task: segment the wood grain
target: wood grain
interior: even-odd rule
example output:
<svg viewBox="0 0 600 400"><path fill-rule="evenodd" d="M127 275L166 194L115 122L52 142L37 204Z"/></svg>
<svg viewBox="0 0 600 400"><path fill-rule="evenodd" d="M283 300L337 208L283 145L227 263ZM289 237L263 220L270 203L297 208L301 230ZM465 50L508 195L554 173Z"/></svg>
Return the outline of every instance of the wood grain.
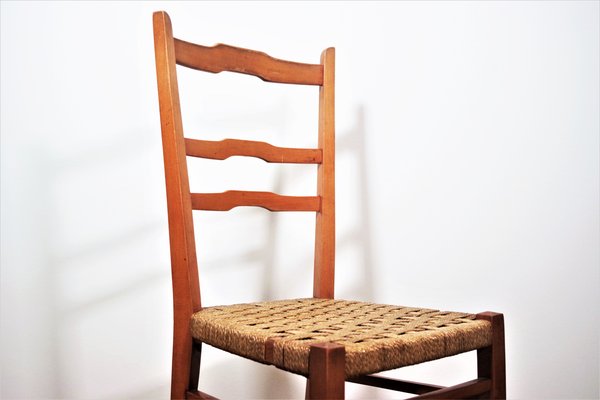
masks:
<svg viewBox="0 0 600 400"><path fill-rule="evenodd" d="M490 399L506 399L506 382L505 359L505 347L504 318L503 314L492 312L483 312L476 315L476 318L489 321L492 326L492 345L488 347L477 350L478 377L483 378L490 378L492 383L489 395Z"/></svg>
<svg viewBox="0 0 600 400"><path fill-rule="evenodd" d="M154 38L159 103L167 196L174 313L171 398L177 399L184 398L190 382L192 351L192 339L189 326L191 315L200 309L200 296L191 203L180 107L171 21L165 12L155 12L153 16Z"/></svg>
<svg viewBox="0 0 600 400"><path fill-rule="evenodd" d="M321 62L323 66L323 84L320 89L319 98L319 120L318 147L323 151L323 159L318 168L317 179L317 193L321 198L321 211L316 215L315 257L313 291L313 297L334 299L335 239L335 118L334 112L335 102L334 96L335 76L335 49L329 47L321 54Z"/></svg>
<svg viewBox="0 0 600 400"><path fill-rule="evenodd" d="M243 140L231 139L227 139L220 141L211 141L185 138L186 150L186 155L191 156L219 160L224 160L233 156L248 156L258 158L270 163L292 163L315 164L321 163L322 157L322 151L319 149L306 149L277 147L265 142Z"/></svg>
<svg viewBox="0 0 600 400"><path fill-rule="evenodd" d="M236 191L232 190L221 193L191 193L192 204L192 208L196 210L219 211L227 211L239 206L255 206L264 208L271 211L319 211L320 207L320 198L317 196L285 196L269 192L249 191Z"/></svg>
<svg viewBox="0 0 600 400"><path fill-rule="evenodd" d="M187 42L175 38L175 51L177 64L198 70L215 73L226 71L242 73L256 76L265 81L282 83L316 85L321 85L323 81L323 69L321 65L300 63L282 60L270 56L265 53L247 49L221 44L209 47Z"/></svg>
<svg viewBox="0 0 600 400"><path fill-rule="evenodd" d="M331 400L344 399L345 389L345 347L341 345L333 343L315 343L310 346L309 359L309 374L307 384L306 399L324 399Z"/></svg>

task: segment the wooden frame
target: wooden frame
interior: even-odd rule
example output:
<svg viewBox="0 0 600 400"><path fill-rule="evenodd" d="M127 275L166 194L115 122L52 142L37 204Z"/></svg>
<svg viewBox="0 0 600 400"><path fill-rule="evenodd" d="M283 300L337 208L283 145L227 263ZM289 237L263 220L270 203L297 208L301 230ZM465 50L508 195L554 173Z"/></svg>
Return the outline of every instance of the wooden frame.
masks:
<svg viewBox="0 0 600 400"><path fill-rule="evenodd" d="M193 351L193 343L190 331L190 316L201 307L190 192L186 160L186 154L178 92L175 51L171 25L168 15L162 11L153 15L156 64L163 149L167 195L174 309L174 326L171 398L182 398L194 382L192 377L198 374L200 354Z"/></svg>
<svg viewBox="0 0 600 400"><path fill-rule="evenodd" d="M322 51L320 64L306 64L280 60L259 52L221 44L211 47L194 44L174 38L170 20L166 12L155 12L153 16L156 63L168 209L174 307L174 323L171 398L213 399L210 395L198 391L198 381L202 343L193 340L190 331L190 316L201 309L201 304L192 215L193 209L225 211L238 206L258 206L273 211L311 211L316 213L316 223L313 298L334 299L335 235L335 120L334 116L335 94L335 51L332 47ZM263 142L229 139L217 142L184 138L179 100L176 64L207 72L229 71L253 75L270 82L319 86L318 149L294 149L277 147ZM483 397L495 399L506 398L503 314L487 312L478 314L477 318L489 321L492 327L492 346L477 350L478 378L449 388L434 385L397 380L375 376L346 377L344 372L345 360L345 347L331 343L312 344L310 348L306 398L317 399L340 399L344 397L344 384L346 380L357 383L416 394L421 399ZM317 196L283 196L266 192L232 191L221 193L190 193L186 157L191 156L222 160L237 155L256 157L268 162L317 164ZM270 350L268 342L264 354Z"/></svg>
<svg viewBox="0 0 600 400"><path fill-rule="evenodd" d="M319 90L319 104L318 147L322 152L323 162L318 166L317 179L317 195L321 197L321 208L316 218L315 253L313 291L313 297L334 299L335 238L335 121L334 108L335 100L334 91L335 51L332 47L321 52L321 63L323 67L323 83Z"/></svg>

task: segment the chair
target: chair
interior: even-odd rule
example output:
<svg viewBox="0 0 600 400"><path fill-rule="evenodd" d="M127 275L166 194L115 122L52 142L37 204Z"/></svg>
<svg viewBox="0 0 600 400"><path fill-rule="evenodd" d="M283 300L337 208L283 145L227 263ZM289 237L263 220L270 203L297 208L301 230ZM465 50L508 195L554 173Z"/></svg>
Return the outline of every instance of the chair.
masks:
<svg viewBox="0 0 600 400"><path fill-rule="evenodd" d="M173 38L170 18L164 11L153 14L156 63L167 195L174 307L174 326L171 398L214 398L198 390L201 344L205 343L237 355L307 377L307 399L340 399L344 397L344 382L348 381L416 394L422 399L441 398L505 398L504 322L502 314L487 312L471 314L334 299L335 204L334 197L334 83L335 49L324 49L319 64L305 64L275 59L263 53L220 44L210 48ZM257 206L273 211L307 211L316 213L313 297L210 307L201 306L192 216L192 210L226 211L238 206ZM184 138L179 101L176 65L214 73L229 71L253 75L269 82L319 86L318 149L279 148L263 142L243 140L208 141ZM231 156L247 156L260 158L268 162L318 164L316 196L284 196L268 192L230 191L222 193L190 193L186 156L223 160ZM477 378L455 386L447 387L385 378L371 374L445 357L477 349Z"/></svg>

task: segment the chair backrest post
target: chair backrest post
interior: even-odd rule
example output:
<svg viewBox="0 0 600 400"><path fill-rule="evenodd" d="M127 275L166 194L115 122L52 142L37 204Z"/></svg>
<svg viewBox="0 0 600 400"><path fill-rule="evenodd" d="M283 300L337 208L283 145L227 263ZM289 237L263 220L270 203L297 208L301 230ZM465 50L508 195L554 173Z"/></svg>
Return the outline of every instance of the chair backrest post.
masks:
<svg viewBox="0 0 600 400"><path fill-rule="evenodd" d="M188 308L193 312L199 311L201 306L192 212L191 200L187 167L185 145L179 99L173 34L170 19L166 13L154 13L154 24L163 26L155 31L155 48L162 136L167 194L170 244L174 293L185 293L190 295L185 298L175 299L175 313L179 308L186 311L186 319L189 319Z"/></svg>
<svg viewBox="0 0 600 400"><path fill-rule="evenodd" d="M201 308L200 294L191 203L182 120L181 115L176 70L176 62L172 29L170 18L165 12L154 12L153 17L155 53L163 150L167 196L170 245L173 298L174 328L172 371L171 398L180 398L190 384L192 378L195 374L191 372L190 362L193 344L190 329L190 316Z"/></svg>
<svg viewBox="0 0 600 400"><path fill-rule="evenodd" d="M322 163L318 166L317 185L317 193L321 199L321 209L316 216L315 254L313 290L313 297L334 299L335 239L335 114L335 48L326 48L321 55L321 64L323 68L323 82L320 88L319 98L318 146L322 151Z"/></svg>

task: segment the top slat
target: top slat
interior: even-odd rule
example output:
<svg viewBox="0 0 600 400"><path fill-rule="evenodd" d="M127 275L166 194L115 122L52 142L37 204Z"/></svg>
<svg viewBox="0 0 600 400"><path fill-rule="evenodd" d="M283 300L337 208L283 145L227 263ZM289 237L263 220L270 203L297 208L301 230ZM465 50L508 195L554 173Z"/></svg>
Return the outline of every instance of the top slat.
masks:
<svg viewBox="0 0 600 400"><path fill-rule="evenodd" d="M227 71L235 72L257 76L264 81L282 83L313 85L323 85L323 66L318 64L307 64L287 61L271 57L265 53L221 44L210 47L190 43L175 38L175 51L177 64L198 70L216 73Z"/></svg>

